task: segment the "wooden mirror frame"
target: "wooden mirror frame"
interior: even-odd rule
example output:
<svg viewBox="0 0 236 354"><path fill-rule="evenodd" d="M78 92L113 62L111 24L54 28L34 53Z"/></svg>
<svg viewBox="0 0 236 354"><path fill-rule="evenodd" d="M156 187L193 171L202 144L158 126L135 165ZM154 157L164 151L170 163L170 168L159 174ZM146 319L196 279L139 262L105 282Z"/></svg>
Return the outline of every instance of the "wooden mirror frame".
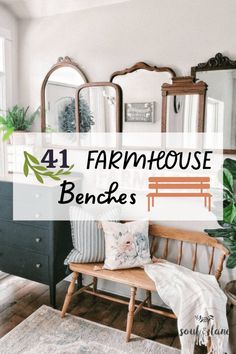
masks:
<svg viewBox="0 0 236 354"><path fill-rule="evenodd" d="M82 85L79 86L76 92L75 105L76 125L76 131L80 132L80 123L79 102L79 97L80 93L84 88L93 87L101 87L106 86L114 88L116 93L116 132L122 132L122 113L121 115L122 107L122 91L119 85L109 82L93 82L91 83L86 83Z"/></svg>
<svg viewBox="0 0 236 354"><path fill-rule="evenodd" d="M177 76L174 70L168 67L163 67L151 66L148 64L144 62L139 62L130 67L113 73L110 78L110 82L113 82L113 79L117 76L125 75L141 69L149 71L160 72L169 72L172 78Z"/></svg>
<svg viewBox="0 0 236 354"><path fill-rule="evenodd" d="M164 83L162 86L162 121L161 130L164 134L166 132L167 124L167 96L189 95L193 95L194 94L199 95L198 119L197 132L202 132L204 124L205 101L207 85L204 81L195 82L193 77L189 76L184 77L174 77L172 80L172 84Z"/></svg>
<svg viewBox="0 0 236 354"><path fill-rule="evenodd" d="M197 79L197 73L199 72L208 71L225 70L236 69L236 60L233 60L226 56L225 57L222 53L218 53L213 57L211 57L208 61L203 63L199 63L198 65L191 68L191 74L194 78L196 82ZM225 149L223 150L224 154L236 154L236 148L234 149ZM205 120L205 115L204 118Z"/></svg>
<svg viewBox="0 0 236 354"><path fill-rule="evenodd" d="M137 63L130 67L126 68L125 69L113 72L110 77L110 82L113 83L114 78L118 76L121 76L126 75L130 73L132 73L138 70L145 70L153 72L166 72L170 74L172 80L175 76L176 78L176 74L174 70L168 67L162 67L152 66L144 62L137 62ZM121 103L120 115L120 119L123 125L123 108ZM122 93L123 95L123 90Z"/></svg>
<svg viewBox="0 0 236 354"><path fill-rule="evenodd" d="M75 69L83 78L87 84L88 80L86 76L77 63L72 60L69 56L65 56L63 59L63 57L59 57L56 64L53 65L48 72L45 77L42 83L41 88L41 115L40 113L41 119L41 132L45 132L46 128L46 116L45 111L46 107L45 100L45 93L46 85L48 81L51 74L58 69L64 67L69 67Z"/></svg>

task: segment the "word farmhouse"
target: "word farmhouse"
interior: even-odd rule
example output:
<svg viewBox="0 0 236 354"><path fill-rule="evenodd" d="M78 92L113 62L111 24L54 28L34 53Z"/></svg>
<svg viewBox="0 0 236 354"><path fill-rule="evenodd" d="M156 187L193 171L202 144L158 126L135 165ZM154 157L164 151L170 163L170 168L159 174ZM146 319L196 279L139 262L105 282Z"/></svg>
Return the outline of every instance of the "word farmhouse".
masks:
<svg viewBox="0 0 236 354"><path fill-rule="evenodd" d="M137 152L114 150L107 151L105 150L88 150L86 170L124 170L128 169L149 170L158 173L158 170L170 170L177 168L180 170L207 170L211 169L211 156L213 152L208 150L202 151L187 152L170 150L168 151L150 151L147 153L138 154ZM96 195L88 192L84 193L77 193L75 190L75 185L73 182L64 180L61 185L61 194L58 203L63 204L75 203L78 204L109 204L113 203L122 205L128 203L132 205L136 203L136 193L127 194L123 192L119 194L119 184L117 181L113 181L104 192Z"/></svg>

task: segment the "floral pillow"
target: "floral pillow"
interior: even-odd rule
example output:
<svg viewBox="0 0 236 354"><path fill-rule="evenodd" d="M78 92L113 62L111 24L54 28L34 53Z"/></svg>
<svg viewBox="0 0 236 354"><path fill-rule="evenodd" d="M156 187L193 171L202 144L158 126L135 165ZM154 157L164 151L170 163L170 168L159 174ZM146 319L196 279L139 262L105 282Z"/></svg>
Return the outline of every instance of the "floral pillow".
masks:
<svg viewBox="0 0 236 354"><path fill-rule="evenodd" d="M121 223L109 222L104 221L102 224L105 235L105 259L104 268L112 270L139 267L152 262L151 261L148 232L149 226L149 221L137 221L125 223Z"/></svg>

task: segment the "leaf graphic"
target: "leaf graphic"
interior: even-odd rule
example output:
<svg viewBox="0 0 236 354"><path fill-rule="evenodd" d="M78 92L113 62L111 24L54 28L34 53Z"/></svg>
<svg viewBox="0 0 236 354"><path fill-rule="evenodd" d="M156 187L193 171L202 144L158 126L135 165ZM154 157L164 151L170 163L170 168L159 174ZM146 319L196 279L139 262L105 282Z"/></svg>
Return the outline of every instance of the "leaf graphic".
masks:
<svg viewBox="0 0 236 354"><path fill-rule="evenodd" d="M39 165L39 162L37 158L30 154L31 153L26 152L28 158L34 163L38 165Z"/></svg>
<svg viewBox="0 0 236 354"><path fill-rule="evenodd" d="M44 166L42 166L37 158L26 151L24 151L25 161L23 171L24 171L24 175L27 177L29 173L29 168L33 171L36 178L39 182L43 184L44 182L43 177L45 176L49 177L54 180L59 181L60 181L61 178L59 176L71 174L71 170L74 166L74 164L70 166L67 170L62 169L62 168L57 171L50 171ZM31 165L32 162L35 165Z"/></svg>
<svg viewBox="0 0 236 354"><path fill-rule="evenodd" d="M29 173L29 168L26 160L25 159L23 170L25 177L27 177Z"/></svg>
<svg viewBox="0 0 236 354"><path fill-rule="evenodd" d="M60 181L60 177L52 176L50 176L51 178L58 181L59 179Z"/></svg>
<svg viewBox="0 0 236 354"><path fill-rule="evenodd" d="M53 174L53 172L49 171L44 173L43 172L43 176L47 176L51 177Z"/></svg>
<svg viewBox="0 0 236 354"><path fill-rule="evenodd" d="M47 171L47 168L43 166L35 166L33 167L39 171Z"/></svg>
<svg viewBox="0 0 236 354"><path fill-rule="evenodd" d="M63 169L59 169L56 173L56 175L59 175L63 173Z"/></svg>
<svg viewBox="0 0 236 354"><path fill-rule="evenodd" d="M43 178L35 171L34 170L35 176L40 183L43 184L44 184Z"/></svg>

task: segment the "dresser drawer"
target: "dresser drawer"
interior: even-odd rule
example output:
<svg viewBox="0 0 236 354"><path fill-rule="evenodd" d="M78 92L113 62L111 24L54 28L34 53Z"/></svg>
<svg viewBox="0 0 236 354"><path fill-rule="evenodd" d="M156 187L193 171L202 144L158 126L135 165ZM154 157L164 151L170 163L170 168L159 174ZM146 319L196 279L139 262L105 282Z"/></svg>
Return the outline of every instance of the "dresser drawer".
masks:
<svg viewBox="0 0 236 354"><path fill-rule="evenodd" d="M12 220L13 214L13 207L12 200L3 198L2 199L0 195L0 219L11 220Z"/></svg>
<svg viewBox="0 0 236 354"><path fill-rule="evenodd" d="M6 197L10 199L12 199L13 193L13 186L12 182L0 181L0 199L1 197L1 196Z"/></svg>
<svg viewBox="0 0 236 354"><path fill-rule="evenodd" d="M49 285L49 266L48 257L34 252L30 252L26 250L22 250L12 247L5 246L1 245L0 254L0 270L1 270L7 273L29 279L35 281L41 282Z"/></svg>
<svg viewBox="0 0 236 354"><path fill-rule="evenodd" d="M27 249L38 252L44 254L50 254L49 243L50 231L46 229L35 227L31 225L23 224L24 223L11 222L0 220L0 244L10 245L22 249Z"/></svg>
<svg viewBox="0 0 236 354"><path fill-rule="evenodd" d="M4 198L0 196L0 222L1 224L1 220L13 221L13 204L12 200L9 200ZM53 222L47 221L39 221L35 220L25 221L19 221L21 220L15 222L22 223L27 225L31 225L35 227L45 228L49 229L51 227L52 223Z"/></svg>

